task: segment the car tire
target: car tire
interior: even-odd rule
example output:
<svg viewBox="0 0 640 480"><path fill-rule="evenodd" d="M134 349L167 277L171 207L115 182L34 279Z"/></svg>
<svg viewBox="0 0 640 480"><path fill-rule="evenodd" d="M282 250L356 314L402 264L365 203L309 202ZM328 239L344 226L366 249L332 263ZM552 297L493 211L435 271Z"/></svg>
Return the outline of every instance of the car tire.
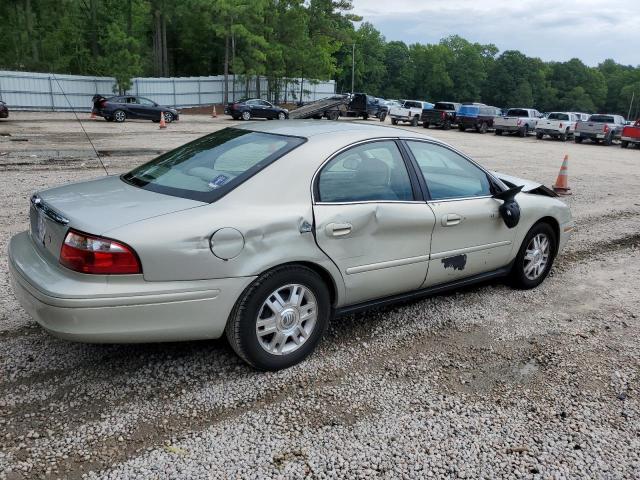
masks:
<svg viewBox="0 0 640 480"><path fill-rule="evenodd" d="M379 121L381 122L385 122L387 114L386 112L382 112L379 117Z"/></svg>
<svg viewBox="0 0 640 480"><path fill-rule="evenodd" d="M621 148L626 149L628 148L629 144L629 142L624 140L622 140L621 143Z"/></svg>
<svg viewBox="0 0 640 480"><path fill-rule="evenodd" d="M557 240L555 231L547 222L539 222L532 227L525 237L514 261L510 275L511 284L516 288L523 289L529 289L534 288L541 284L547 276L553 264L557 250ZM545 249L544 246L543 239L547 241Z"/></svg>
<svg viewBox="0 0 640 480"><path fill-rule="evenodd" d="M244 111L243 113L242 111L241 118L242 120L247 121L251 119L251 113L248 111Z"/></svg>
<svg viewBox="0 0 640 480"><path fill-rule="evenodd" d="M543 139L544 135L543 133L539 132L536 133L536 138L539 140Z"/></svg>
<svg viewBox="0 0 640 480"><path fill-rule="evenodd" d="M170 123L173 121L174 117L172 113L170 112L163 112L164 118L166 123Z"/></svg>
<svg viewBox="0 0 640 480"><path fill-rule="evenodd" d="M286 118L286 114L283 112L279 112L277 117L279 121L280 120L285 120Z"/></svg>
<svg viewBox="0 0 640 480"><path fill-rule="evenodd" d="M580 137L574 136L574 142L578 144L581 143L582 143L583 139L584 138Z"/></svg>
<svg viewBox="0 0 640 480"><path fill-rule="evenodd" d="M613 133L612 133L606 137L603 141L603 143L605 146L609 146L613 144Z"/></svg>
<svg viewBox="0 0 640 480"><path fill-rule="evenodd" d="M467 129L463 126L465 125L459 124L458 126L458 130L462 132L463 132ZM477 126L475 127L477 132L479 132L479 128Z"/></svg>
<svg viewBox="0 0 640 480"><path fill-rule="evenodd" d="M479 133L484 134L486 134L488 130L488 126L486 122L483 122L480 127L479 132Z"/></svg>
<svg viewBox="0 0 640 480"><path fill-rule="evenodd" d="M392 125L396 125L398 124L398 120L394 118L392 118L391 121Z"/></svg>
<svg viewBox="0 0 640 480"><path fill-rule="evenodd" d="M527 137L528 133L528 127L526 124L519 132L519 136L523 138Z"/></svg>
<svg viewBox="0 0 640 480"><path fill-rule="evenodd" d="M116 110L113 114L113 118L115 122L120 123L124 122L126 119L126 113L122 110Z"/></svg>
<svg viewBox="0 0 640 480"><path fill-rule="evenodd" d="M423 128L428 129L429 129L430 125L430 123L425 121L423 121Z"/></svg>
<svg viewBox="0 0 640 480"><path fill-rule="evenodd" d="M495 135L500 136L502 135L503 131L498 129L496 130L495 131Z"/></svg>
<svg viewBox="0 0 640 480"><path fill-rule="evenodd" d="M446 120L442 126L443 130L449 130L451 127L451 122L450 120Z"/></svg>
<svg viewBox="0 0 640 480"><path fill-rule="evenodd" d="M564 133L562 133L559 137L559 138L562 142L566 142L568 138L569 133L569 129L567 128Z"/></svg>
<svg viewBox="0 0 640 480"><path fill-rule="evenodd" d="M290 367L302 361L314 351L325 332L331 315L331 300L327 286L319 275L307 267L292 265L288 265L275 268L263 274L246 289L238 300L230 316L225 329L226 336L232 348L245 362L259 370L278 370ZM315 317L304 310L307 305L315 305ZM293 294L303 294L302 302L296 302ZM285 308L277 313L269 303ZM272 322L265 322L270 316L274 318ZM278 295L283 303L275 299ZM305 321L300 318L307 314ZM272 331L264 333L267 328ZM264 325L258 324L261 319Z"/></svg>
<svg viewBox="0 0 640 480"><path fill-rule="evenodd" d="M419 118L418 116L414 116L411 121L411 125L414 127L417 127L419 123Z"/></svg>

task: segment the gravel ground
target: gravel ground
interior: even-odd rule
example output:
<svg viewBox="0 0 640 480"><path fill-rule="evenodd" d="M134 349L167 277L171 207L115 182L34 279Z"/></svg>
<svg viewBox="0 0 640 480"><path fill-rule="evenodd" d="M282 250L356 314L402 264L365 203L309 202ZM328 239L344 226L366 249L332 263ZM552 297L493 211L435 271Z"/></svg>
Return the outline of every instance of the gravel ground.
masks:
<svg viewBox="0 0 640 480"><path fill-rule="evenodd" d="M278 373L257 373L238 360L224 341L142 345L88 345L68 343L46 335L18 305L10 290L5 258L0 275L0 478L301 478L425 478L640 478L640 152L619 148L434 130L428 134L449 142L490 168L552 184L565 153L570 155L570 182L575 194L568 198L578 229L544 285L526 293L494 282L416 302L335 320L318 352L300 366ZM9 237L27 228L27 199L34 190L104 174L73 115L12 112L10 121L0 121L0 251L4 258ZM90 120L82 121L112 174L123 172L163 151L235 122L192 114L161 131L151 122L127 122L122 125Z"/></svg>

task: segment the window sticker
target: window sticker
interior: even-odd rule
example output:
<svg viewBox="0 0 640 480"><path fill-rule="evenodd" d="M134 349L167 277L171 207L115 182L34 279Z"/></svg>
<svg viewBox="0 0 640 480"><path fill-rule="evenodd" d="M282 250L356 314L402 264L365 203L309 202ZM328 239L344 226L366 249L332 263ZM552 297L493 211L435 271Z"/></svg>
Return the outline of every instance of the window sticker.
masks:
<svg viewBox="0 0 640 480"><path fill-rule="evenodd" d="M208 186L213 189L216 189L222 186L229 181L229 177L223 174L221 174L212 179L208 184Z"/></svg>

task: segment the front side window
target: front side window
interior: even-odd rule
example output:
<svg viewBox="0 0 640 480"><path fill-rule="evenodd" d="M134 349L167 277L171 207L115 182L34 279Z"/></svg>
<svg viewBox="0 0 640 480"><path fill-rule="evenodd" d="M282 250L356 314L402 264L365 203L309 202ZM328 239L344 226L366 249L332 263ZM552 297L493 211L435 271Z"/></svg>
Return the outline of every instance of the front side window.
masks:
<svg viewBox="0 0 640 480"><path fill-rule="evenodd" d="M391 141L380 141L359 145L339 154L329 162L322 170L318 178L317 192L319 202L352 202L375 201L410 201L414 199L409 176L400 152L395 142Z"/></svg>
<svg viewBox="0 0 640 480"><path fill-rule="evenodd" d="M140 104L148 106L152 106L155 104L151 100L144 98L141 97L138 99Z"/></svg>
<svg viewBox="0 0 640 480"><path fill-rule="evenodd" d="M164 154L122 176L123 181L144 189L179 197L192 199L210 203L218 199L255 174L304 142L303 138L265 133L233 128L226 128L196 140Z"/></svg>
<svg viewBox="0 0 640 480"><path fill-rule="evenodd" d="M455 152L439 145L416 141L406 141L416 160L425 180L431 199L438 200L484 196L491 195L490 183L485 172L468 160Z"/></svg>

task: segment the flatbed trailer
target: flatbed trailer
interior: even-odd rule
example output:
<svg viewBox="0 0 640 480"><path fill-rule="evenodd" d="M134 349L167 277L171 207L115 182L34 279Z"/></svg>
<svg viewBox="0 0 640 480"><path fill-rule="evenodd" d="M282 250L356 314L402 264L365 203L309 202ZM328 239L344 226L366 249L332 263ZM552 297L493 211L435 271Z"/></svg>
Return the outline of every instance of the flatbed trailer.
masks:
<svg viewBox="0 0 640 480"><path fill-rule="evenodd" d="M334 95L336 96L329 97L304 105L289 112L289 119L299 119L320 118L325 117L331 120L337 120L342 111L343 115L347 111L349 103L349 95Z"/></svg>

